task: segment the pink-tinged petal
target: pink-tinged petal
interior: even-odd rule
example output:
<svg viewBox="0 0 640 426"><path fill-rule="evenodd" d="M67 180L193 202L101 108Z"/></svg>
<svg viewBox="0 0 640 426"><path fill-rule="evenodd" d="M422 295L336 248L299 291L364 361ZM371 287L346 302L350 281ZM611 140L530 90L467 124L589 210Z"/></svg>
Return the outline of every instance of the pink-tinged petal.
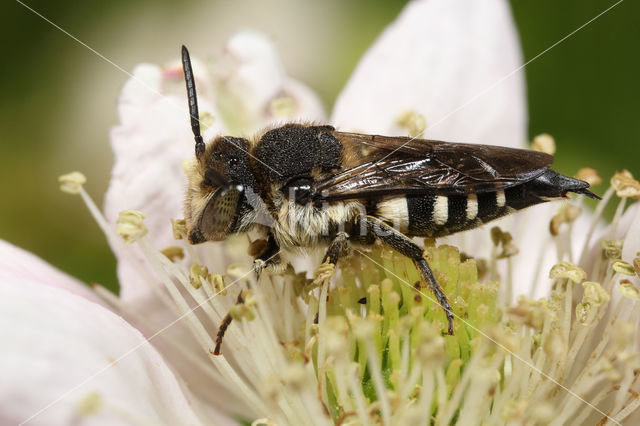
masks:
<svg viewBox="0 0 640 426"><path fill-rule="evenodd" d="M103 304L100 298L87 287L87 285L72 277L58 270L38 257L3 240L0 240L0 280L16 280L35 281L48 286L63 289L93 302Z"/></svg>
<svg viewBox="0 0 640 426"><path fill-rule="evenodd" d="M313 91L301 83L287 76L275 47L271 41L260 33L249 31L241 31L230 38L226 43L218 65L213 71L217 83L216 102L223 115L225 122L232 134L250 136L266 128L292 121L326 121L326 116L321 102ZM286 106L279 111L277 105L278 100L286 100Z"/></svg>
<svg viewBox="0 0 640 426"><path fill-rule="evenodd" d="M307 86L296 80L288 77L283 84L283 91L286 96L290 96L293 100L294 104L294 108L292 114L287 119L288 121L303 122L311 122L324 123L327 119L325 110L318 96Z"/></svg>
<svg viewBox="0 0 640 426"><path fill-rule="evenodd" d="M0 354L0 384L1 424L16 424L29 419L29 424L79 424L106 425L139 423L152 424L200 424L178 380L155 349L145 341L142 335L121 318L96 304L62 290L46 286L34 281L10 278L0 280L0 340L4 343ZM88 401L93 401L93 408L89 408Z"/></svg>
<svg viewBox="0 0 640 426"><path fill-rule="evenodd" d="M471 2L463 0L423 0L410 2L363 57L337 101L333 112L332 123L343 129L385 134L406 134L407 130L398 126L395 121L402 112L409 110L425 115L427 124L425 138L509 146L522 147L526 140L526 104L523 72L514 72L523 62L515 27L507 2L503 0L490 0Z"/></svg>
<svg viewBox="0 0 640 426"><path fill-rule="evenodd" d="M121 95L118 108L121 123L111 130L111 142L115 157L110 185L105 198L104 210L108 223L114 224L120 211L128 209L139 210L147 214L146 224L151 239L159 249L174 244L170 219L183 217L182 209L186 179L182 166L183 160L192 158L194 154L194 144L190 126L188 109L183 77L175 71L175 65L164 69L153 65L140 65L134 71L134 77L127 82ZM142 255L136 247L131 247L127 256L118 249L119 241L110 241L118 260L118 274L121 285L121 295L124 301L146 296L150 288L138 271L143 270L149 271ZM202 83L204 95L199 96L200 112L216 115L211 102L206 95L207 85ZM206 82L206 71L194 60L194 70L197 83ZM220 120L216 120L212 126L221 132Z"/></svg>

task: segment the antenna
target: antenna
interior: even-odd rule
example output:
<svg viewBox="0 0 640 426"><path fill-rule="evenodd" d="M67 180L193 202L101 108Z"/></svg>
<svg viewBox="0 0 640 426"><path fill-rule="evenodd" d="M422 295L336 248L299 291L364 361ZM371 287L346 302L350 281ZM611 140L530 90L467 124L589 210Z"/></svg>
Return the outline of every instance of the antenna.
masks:
<svg viewBox="0 0 640 426"><path fill-rule="evenodd" d="M187 49L183 44L182 49L182 61L185 78L188 97L189 109L192 131L194 135L195 143L195 149L196 157L199 159L204 152L205 146L200 131L199 115L198 110L195 81L189 54Z"/></svg>

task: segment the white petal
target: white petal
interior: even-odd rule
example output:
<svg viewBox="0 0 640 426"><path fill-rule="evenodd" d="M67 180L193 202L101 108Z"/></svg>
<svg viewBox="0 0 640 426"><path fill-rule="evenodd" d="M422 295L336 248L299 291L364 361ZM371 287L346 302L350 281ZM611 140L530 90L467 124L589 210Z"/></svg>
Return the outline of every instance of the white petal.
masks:
<svg viewBox="0 0 640 426"><path fill-rule="evenodd" d="M339 128L386 134L406 134L406 130L395 125L396 118L405 110L412 110L425 116L427 123L426 138L521 147L526 140L526 120L525 89L522 71L505 78L523 63L516 32L508 4L505 0L470 1L462 0L423 0L409 3L394 23L390 25L364 56L335 105L332 120Z"/></svg>
<svg viewBox="0 0 640 426"><path fill-rule="evenodd" d="M616 238L620 239L624 238L625 242L623 248L622 259L631 263L640 251L640 203L637 202L628 208L621 219Z"/></svg>
<svg viewBox="0 0 640 426"><path fill-rule="evenodd" d="M119 104L120 125L113 129L111 135L112 146L116 157L111 183L105 199L105 216L113 225L119 212L126 209L137 209L147 214L146 225L154 245L160 249L174 244L169 219L183 217L182 209L186 179L182 167L182 159L193 158L193 140L189 123L186 97L180 65L176 63L164 68L151 65L139 65L134 72L134 76L124 87ZM266 38L254 33L242 32L231 38L225 47L223 58L212 71L217 76L215 97L204 67L194 58L193 65L197 85L200 112L211 112L216 118L215 123L204 132L205 139L209 140L218 135L227 133L227 128L235 129L237 133L249 134L283 120L271 113L270 106L273 100L285 96L293 99L293 109L287 120L322 120L324 116L321 104L315 94L304 85L287 77L273 46ZM123 301L146 300L149 296L149 288L139 271L149 276L149 271L141 254L136 247L131 247L128 261L112 242L118 261L118 273ZM199 251L218 252L214 258L223 261L222 246Z"/></svg>
<svg viewBox="0 0 640 426"><path fill-rule="evenodd" d="M220 63L214 71L216 77L218 90L216 94L219 107L224 112L225 122L233 134L250 136L265 128L292 121L326 121L326 116L320 100L313 91L299 82L287 76L275 47L271 41L261 34L251 31L241 31L231 37L225 45ZM291 111L284 116L276 114L272 111L272 102L284 97L292 100Z"/></svg>
<svg viewBox="0 0 640 426"><path fill-rule="evenodd" d="M472 2L461 0L424 0L411 2L365 55L338 100L333 113L332 122L341 128L386 134L407 134L407 130L396 125L397 116L408 109L424 115L427 121L426 138L517 147L525 147L527 115L523 71L516 71L523 64L516 30L507 2L503 0ZM543 285L537 285L535 291L538 296L548 291L544 278L557 258L553 245L543 246L548 230L548 223L559 204L554 203L533 207L529 210L490 224L480 229L438 241L459 246L470 255L486 257L491 248L490 228L496 225L511 232L521 252L512 259L514 275L514 295L530 293L533 279L537 274ZM581 236L585 218L580 218L573 236ZM498 263L506 280L506 259ZM574 238L574 253L579 250L580 238ZM542 262L538 264L538 255L545 250Z"/></svg>
<svg viewBox="0 0 640 426"><path fill-rule="evenodd" d="M62 289L82 297L93 302L102 304L101 299L87 287L87 285L72 277L56 269L38 257L3 240L0 240L0 280L14 279L21 280L36 281L45 285Z"/></svg>
<svg viewBox="0 0 640 426"><path fill-rule="evenodd" d="M98 305L64 291L29 280L1 279L0 284L0 340L4 346L0 354L0 394L3 424L17 424L34 416L29 424L77 424L105 425L138 423L153 424L200 424L176 378L155 349L145 341L142 335L119 317ZM81 414L78 408L92 396L99 402L94 414Z"/></svg>
<svg viewBox="0 0 640 426"><path fill-rule="evenodd" d="M596 263L601 262L602 256L602 251L601 240L624 240L623 248L621 256L624 261L631 263L640 251L640 203L636 202L625 211L618 224L615 229L611 223L605 228L595 232L595 236L591 238L590 245L581 265L589 276L589 280L602 281L604 277L600 276L592 276L591 273ZM638 277L631 277L627 276L623 278L630 279L636 286L640 285ZM620 297L620 293L614 289L612 297L616 298ZM601 275L605 272L601 270Z"/></svg>
<svg viewBox="0 0 640 426"><path fill-rule="evenodd" d="M134 71L134 77L127 82L120 97L119 105L120 125L112 129L111 142L115 157L110 185L106 195L104 209L107 220L113 225L120 211L127 209L139 210L147 214L146 225L149 230L149 236L157 247L162 248L174 244L170 219L183 217L182 208L186 178L182 168L182 161L193 157L194 144L190 126L186 96L182 74L175 71L175 66L163 69L152 65L139 65ZM124 254L117 250L117 244L112 243L118 260L118 274L121 285L121 295L124 301L147 296L149 287L135 270L146 263L136 247L131 248L131 263L123 259ZM201 114L207 112L216 115L213 107L208 97L200 95L199 100ZM202 67L194 60L194 71L197 83L206 81ZM212 127L221 132L218 118ZM203 88L202 92L206 95L208 85L202 84Z"/></svg>

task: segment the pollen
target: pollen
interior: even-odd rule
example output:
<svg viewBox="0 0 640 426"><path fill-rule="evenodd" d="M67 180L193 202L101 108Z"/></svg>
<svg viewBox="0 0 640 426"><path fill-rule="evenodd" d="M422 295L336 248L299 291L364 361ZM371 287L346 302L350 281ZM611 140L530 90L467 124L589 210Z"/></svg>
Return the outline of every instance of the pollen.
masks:
<svg viewBox="0 0 640 426"><path fill-rule="evenodd" d="M82 187L86 182L86 177L80 172L75 171L68 174L63 175L59 176L58 181L60 185L60 191L71 194L77 194L81 191Z"/></svg>
<svg viewBox="0 0 640 426"><path fill-rule="evenodd" d="M556 152L556 144L554 138L550 135L546 133L537 135L533 138L532 145L533 150L545 153L552 155Z"/></svg>
<svg viewBox="0 0 640 426"><path fill-rule="evenodd" d="M577 218L578 218L582 211L579 207L570 204L564 203L559 209L558 213L553 216L550 222L550 232L553 236L557 236L559 233L561 224L568 224L573 222Z"/></svg>
<svg viewBox="0 0 640 426"><path fill-rule="evenodd" d="M174 240L182 240L186 234L186 223L184 219L171 219L172 228Z"/></svg>
<svg viewBox="0 0 640 426"><path fill-rule="evenodd" d="M519 253L519 250L513 241L512 235L508 232L504 232L498 227L494 227L490 230L491 234L492 241L496 247L501 247L501 252L497 254L497 259L508 258L515 255Z"/></svg>
<svg viewBox="0 0 640 426"><path fill-rule="evenodd" d="M255 318L255 314L252 308L251 308L245 304L237 304L230 308L229 312L232 318L236 321L240 321L244 320L249 321L253 321Z"/></svg>
<svg viewBox="0 0 640 426"><path fill-rule="evenodd" d="M576 178L584 181L590 184L590 186L595 186L601 183L602 181L601 177L599 176L597 172L594 168L587 167L579 170L576 175Z"/></svg>
<svg viewBox="0 0 640 426"><path fill-rule="evenodd" d="M603 256L608 259L619 259L622 255L622 249L624 242L623 240L609 240L603 239L600 241L600 245L602 252Z"/></svg>
<svg viewBox="0 0 640 426"><path fill-rule="evenodd" d="M635 271L633 265L632 265L627 262L617 259L619 260L616 260L612 261L611 266L612 268L615 272L630 276L634 276L635 275Z"/></svg>
<svg viewBox="0 0 640 426"><path fill-rule="evenodd" d="M116 233L121 236L125 243L130 244L136 241L147 234L148 230L143 221L147 217L144 213L134 210L125 210L120 212L116 222Z"/></svg>
<svg viewBox="0 0 640 426"><path fill-rule="evenodd" d="M216 294L220 294L224 297L227 293L223 278L220 274L212 273L209 277L209 282L211 283L212 289Z"/></svg>
<svg viewBox="0 0 640 426"><path fill-rule="evenodd" d="M209 272L206 266L195 263L191 265L190 272L190 283L195 289L199 289L202 285L202 281L208 277Z"/></svg>
<svg viewBox="0 0 640 426"><path fill-rule="evenodd" d="M323 263L318 267L314 273L313 285L317 286L323 281L328 279L335 274L335 265L330 263Z"/></svg>
<svg viewBox="0 0 640 426"><path fill-rule="evenodd" d="M284 95L286 96L280 96L272 99L269 105L269 111L272 116L279 118L284 118L291 117L295 112L295 101L292 97Z"/></svg>
<svg viewBox="0 0 640 426"><path fill-rule="evenodd" d="M560 278L564 278L569 280L577 284L583 281L587 278L586 273L583 269L576 265L569 262L561 262L553 266L549 274L549 278L556 279Z"/></svg>
<svg viewBox="0 0 640 426"><path fill-rule="evenodd" d="M76 412L80 415L86 416L97 415L101 411L104 406L104 401L102 397L99 393L95 392L90 392L80 401L76 407Z"/></svg>
<svg viewBox="0 0 640 426"><path fill-rule="evenodd" d="M596 306L600 306L604 304L609 302L610 296L608 292L602 288L599 282L586 281L582 283L584 291L582 302L592 304Z"/></svg>
<svg viewBox="0 0 640 426"><path fill-rule="evenodd" d="M412 110L408 110L403 112L397 117L396 122L398 125L407 129L409 136L414 138L421 137L424 133L426 129L427 125L426 119L424 115L416 112Z"/></svg>
<svg viewBox="0 0 640 426"><path fill-rule="evenodd" d="M205 111L199 114L199 122L201 127L201 131L203 132L205 131L212 126L215 121L215 117L212 113Z"/></svg>
<svg viewBox="0 0 640 426"><path fill-rule="evenodd" d="M634 179L631 173L626 170L624 170L615 174L611 179L611 185L615 190L618 197L623 198L627 197L636 199L640 199L640 182Z"/></svg>
<svg viewBox="0 0 640 426"><path fill-rule="evenodd" d="M161 253L167 257L167 258L173 262L175 262L184 258L184 251L181 247L175 246L170 246L163 249L162 248Z"/></svg>
<svg viewBox="0 0 640 426"><path fill-rule="evenodd" d="M631 300L640 301L640 292L636 286L632 282L628 280L621 280L618 288L621 295Z"/></svg>

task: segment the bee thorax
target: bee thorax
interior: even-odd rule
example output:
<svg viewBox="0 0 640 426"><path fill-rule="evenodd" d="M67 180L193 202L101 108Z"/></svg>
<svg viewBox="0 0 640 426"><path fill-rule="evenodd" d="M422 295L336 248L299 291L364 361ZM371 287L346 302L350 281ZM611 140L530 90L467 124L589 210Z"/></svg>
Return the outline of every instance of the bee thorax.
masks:
<svg viewBox="0 0 640 426"><path fill-rule="evenodd" d="M338 232L343 231L350 226L357 217L366 214L364 207L361 203L353 201L349 202L332 202L317 206L310 202L303 205L280 196L276 203L277 207L276 218L272 231L281 248L300 247L309 247L330 242Z"/></svg>

